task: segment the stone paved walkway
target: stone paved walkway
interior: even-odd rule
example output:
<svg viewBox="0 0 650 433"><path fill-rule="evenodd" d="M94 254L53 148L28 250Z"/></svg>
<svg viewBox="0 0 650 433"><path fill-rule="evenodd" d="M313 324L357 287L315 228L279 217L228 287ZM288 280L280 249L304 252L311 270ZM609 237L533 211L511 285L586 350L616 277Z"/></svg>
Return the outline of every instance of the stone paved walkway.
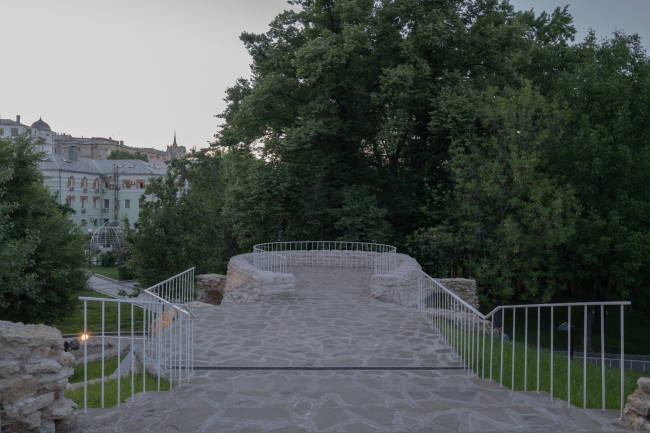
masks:
<svg viewBox="0 0 650 433"><path fill-rule="evenodd" d="M220 306L197 310L198 319L195 325L195 364L200 367L262 367L268 370L196 370L194 380L170 392L138 394L135 402L124 404L122 409L91 410L80 418L80 431L99 432L247 432L273 433L322 432L430 432L617 431L627 429L618 419L618 411L586 411L576 408L566 408L566 403L556 399L550 403L547 393L512 392L496 383L467 375L421 317L412 310L398 305L371 300L368 291L370 273L361 270L292 268L297 280L295 298L262 302ZM311 370L278 370L273 367L315 368ZM322 370L328 367L347 367L351 370ZM363 370L363 367L380 367L386 370Z"/></svg>
<svg viewBox="0 0 650 433"><path fill-rule="evenodd" d="M137 283L134 281L130 281L122 282L111 279L95 273L90 273L89 286L93 289L115 298L123 298L119 294L120 289L127 292L131 291L132 286Z"/></svg>

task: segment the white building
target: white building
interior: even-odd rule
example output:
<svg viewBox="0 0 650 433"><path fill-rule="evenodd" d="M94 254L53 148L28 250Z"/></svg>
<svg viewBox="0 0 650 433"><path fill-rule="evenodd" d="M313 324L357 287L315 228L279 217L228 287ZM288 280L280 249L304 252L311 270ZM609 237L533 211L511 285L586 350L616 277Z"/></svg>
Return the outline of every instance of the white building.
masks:
<svg viewBox="0 0 650 433"><path fill-rule="evenodd" d="M16 120L4 119L0 119L0 138L15 137L25 134L31 135L35 140L38 150L50 154L54 153L54 147L57 136L57 134L52 131L49 125L40 118L30 126L25 125L21 123L21 119L19 115L17 115Z"/></svg>
<svg viewBox="0 0 650 433"><path fill-rule="evenodd" d="M71 144L67 155L49 154L39 164L41 170L46 177L45 184L53 194L57 194L57 200L60 204L68 206L77 212L70 218L84 228L97 227L110 220L121 220L125 214L131 222L137 222L142 201L152 200L152 196L143 196L146 186L152 177L164 176L166 169L154 164L135 159L123 160L96 160L79 158L77 145Z"/></svg>

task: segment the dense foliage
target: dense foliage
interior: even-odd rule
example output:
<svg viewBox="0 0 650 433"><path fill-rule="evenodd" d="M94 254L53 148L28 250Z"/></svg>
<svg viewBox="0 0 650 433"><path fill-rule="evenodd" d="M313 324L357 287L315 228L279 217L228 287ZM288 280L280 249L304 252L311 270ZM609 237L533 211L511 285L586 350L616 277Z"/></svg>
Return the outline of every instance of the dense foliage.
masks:
<svg viewBox="0 0 650 433"><path fill-rule="evenodd" d="M76 310L75 296L86 286L87 276L83 269L85 264L84 249L86 241L79 228L69 220L70 209L57 204L55 198L43 184L43 176L38 166L40 154L36 152L34 143L25 135L10 139L0 139L0 318L16 322L50 324L68 316Z"/></svg>
<svg viewBox="0 0 650 433"><path fill-rule="evenodd" d="M433 274L477 277L484 301L549 300L559 291L568 290L591 299L630 298L641 304L650 302L650 293L643 285L650 275L650 182L650 63L637 37L619 33L600 41L593 34L574 45L572 19L565 7L550 14L517 11L505 0L293 0L294 9L278 15L266 34L242 34L241 38L252 57L252 76L238 81L226 93L227 108L212 151L194 155L172 167L165 183L153 184L150 191L160 200L144 210L133 244L142 269L156 269L156 278L197 262L207 271L221 265L233 251L248 251L257 242L313 239L387 242L413 254Z"/></svg>
<svg viewBox="0 0 650 433"><path fill-rule="evenodd" d="M148 156L137 151L133 153L123 150L113 150L107 158L109 160L117 160L134 159L138 159L143 161L148 162Z"/></svg>
<svg viewBox="0 0 650 433"><path fill-rule="evenodd" d="M147 287L160 282L191 267L196 267L196 273L205 273L219 271L224 272L233 247L230 234L230 227L220 217L224 200L223 162L220 153L204 151L192 154L191 159L177 159L170 161L165 178L150 178L144 194L151 194L155 197L154 201L142 202L139 218L127 232L126 241L130 256L128 267L138 279L141 286Z"/></svg>

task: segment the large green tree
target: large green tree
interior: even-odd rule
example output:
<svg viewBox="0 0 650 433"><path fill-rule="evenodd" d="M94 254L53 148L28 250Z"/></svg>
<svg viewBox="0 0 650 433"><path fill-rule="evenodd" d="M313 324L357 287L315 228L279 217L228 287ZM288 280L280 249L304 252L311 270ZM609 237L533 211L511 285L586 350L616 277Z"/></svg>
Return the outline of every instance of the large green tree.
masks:
<svg viewBox="0 0 650 433"><path fill-rule="evenodd" d="M437 211L443 222L437 226L419 229L412 238L411 249L433 264L458 271L463 267L465 274L477 278L479 285L488 290L491 297L506 302L519 294L520 299L550 301L558 285L557 274L557 252L575 232L579 205L571 186L566 184L566 176L549 172L549 151L563 141L566 114L564 110L558 109L529 87L525 87L518 91L495 92L492 88L485 95L484 112L480 113L481 127L452 143L450 165L455 187L447 195L440 196L438 189L431 190L441 208Z"/></svg>
<svg viewBox="0 0 650 433"><path fill-rule="evenodd" d="M278 15L265 35L244 33L241 37L253 59L251 79L240 79L227 93L228 108L221 116L225 122L215 144L235 151L261 156L259 163L248 165L240 184L256 185L252 190L239 189L240 202L229 201L228 210L235 219L252 223L237 225L237 239L303 239L308 238L362 240L382 239L400 245L415 229L432 224L425 206L427 183L449 188L448 151L455 134L475 127L481 94L489 86L519 88L523 83L519 68L535 45L541 50L564 41L574 33L564 10L538 20L530 13L517 13L506 1L414 0L374 1L299 0L292 2L298 9ZM271 211L257 222L247 217L265 209ZM368 210L361 213L361 203L351 197L363 195ZM538 29L554 22L553 32ZM552 33L556 36L550 41L539 36Z"/></svg>
<svg viewBox="0 0 650 433"><path fill-rule="evenodd" d="M135 272L141 286L146 287L160 282L191 267L196 267L196 273L225 272L232 251L235 246L232 239L230 226L226 220L221 218L225 190L223 160L219 152L205 150L192 153L185 158L174 159L170 162L164 178L151 178L144 193L153 196L153 200L143 202L138 219L127 231L127 247L132 257L130 265Z"/></svg>
<svg viewBox="0 0 650 433"><path fill-rule="evenodd" d="M84 250L86 241L79 228L69 220L70 210L57 204L54 197L44 185L44 178L37 164L42 154L36 152L34 143L26 135L9 139L0 139L0 217L0 315L4 320L51 324L73 313L77 307L76 294L86 286L87 276L83 269L85 262Z"/></svg>
<svg viewBox="0 0 650 433"><path fill-rule="evenodd" d="M566 282L576 291L594 300L604 299L609 297L631 299L638 305L649 305L650 291L645 287L650 275L650 158L650 61L637 36L629 36L617 31L611 39L598 40L593 32L581 43L572 48L572 65L554 75L553 80L537 78L538 82L553 83L546 89L547 97L566 105L569 117L566 132L550 153L549 170L564 174L568 183L573 187L582 207L577 229L562 249L557 277Z"/></svg>

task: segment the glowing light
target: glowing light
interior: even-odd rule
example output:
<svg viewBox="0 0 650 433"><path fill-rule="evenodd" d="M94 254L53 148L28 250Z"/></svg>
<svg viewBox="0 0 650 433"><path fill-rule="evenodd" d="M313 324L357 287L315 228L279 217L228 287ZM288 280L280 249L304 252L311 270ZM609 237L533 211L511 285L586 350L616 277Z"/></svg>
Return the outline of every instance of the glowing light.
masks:
<svg viewBox="0 0 650 433"><path fill-rule="evenodd" d="M84 341L88 340L89 339L89 335L87 334L82 334L81 336L81 340Z"/></svg>

